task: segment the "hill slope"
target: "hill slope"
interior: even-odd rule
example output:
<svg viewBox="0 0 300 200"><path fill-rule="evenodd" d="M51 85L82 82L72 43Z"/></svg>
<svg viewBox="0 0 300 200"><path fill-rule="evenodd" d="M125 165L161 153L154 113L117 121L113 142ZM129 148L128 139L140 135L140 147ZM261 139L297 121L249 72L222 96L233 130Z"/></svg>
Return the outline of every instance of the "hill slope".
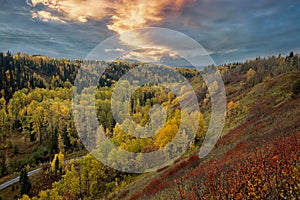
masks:
<svg viewBox="0 0 300 200"><path fill-rule="evenodd" d="M242 120L237 127L232 129L219 140L215 148L206 158L199 160L196 152L192 155L159 172L145 175L141 179L129 186L119 195L113 194L111 199L225 199L229 198L242 199L275 199L280 198L295 199L299 197L300 171L299 173L300 163L300 97L292 97L292 89L296 79L300 79L300 73L298 72L284 74L259 84L238 96L235 96L241 103L245 112L241 112Z"/></svg>
<svg viewBox="0 0 300 200"><path fill-rule="evenodd" d="M226 87L228 105L228 111L222 137L218 142L215 148L206 158L199 160L196 154L205 132L205 127L210 117L210 98L205 84L196 71L192 69L176 69L190 81L197 95L204 119L199 120L199 130L193 144L185 155L177 160L170 166L152 173L138 175L121 172L105 166L89 155L77 161L64 165L62 161L56 162L55 157L64 153L67 159L72 155L76 156L84 147L81 142L74 124L71 110L72 84L76 70L82 61L59 60L37 56L15 55L6 54L0 64L2 86L0 105L0 128L1 144L0 149L1 181L8 180L12 173L17 173L22 168L34 167L52 159L52 167L45 166L37 176L32 177L32 187L29 197L39 196L41 200L45 195L54 199L99 199L103 198L120 199L172 199L224 198L229 196L233 198L264 198L268 196L280 199L280 195L292 198L298 195L299 179L299 141L298 137L299 129L300 57L292 54L286 57L277 56L218 67ZM120 129L120 125L114 121L111 111L111 97L114 86L122 75L140 63L116 62L108 63L108 69L98 82L100 86L96 93L97 114L106 134L112 141L126 150L134 152L151 152L166 145L176 133L180 108L175 100L175 96L163 87L147 85L137 90L132 99L131 106L131 114L137 123L146 124L149 119L148 111L152 105L160 104L169 108L169 117L165 127L155 136L146 140L130 137ZM44 84L40 86L30 76L39 77ZM14 194L7 188L5 198L12 198ZM141 78L146 75L155 76L144 72L135 74ZM106 156L115 156L113 151ZM212 69L208 67L203 71ZM68 181L75 184L69 185Z"/></svg>

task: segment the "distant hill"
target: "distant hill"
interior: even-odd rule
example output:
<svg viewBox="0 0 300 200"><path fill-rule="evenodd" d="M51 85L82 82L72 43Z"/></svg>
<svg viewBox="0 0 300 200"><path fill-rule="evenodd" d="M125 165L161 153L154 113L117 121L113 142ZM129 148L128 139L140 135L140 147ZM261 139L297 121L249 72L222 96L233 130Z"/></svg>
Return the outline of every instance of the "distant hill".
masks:
<svg viewBox="0 0 300 200"><path fill-rule="evenodd" d="M3 96L7 100L11 98L14 92L24 88L32 89L36 88L40 88L63 87L63 83L67 81L73 83L78 69L82 63L82 60L55 59L46 56L36 55L30 56L26 54L17 53L13 56L10 52L4 53L0 53L0 98ZM255 60L248 61L241 63L228 64L222 67L222 74L225 82L229 81L228 71L230 68L231 73L242 73L251 68L256 71L257 75L256 82L260 82L264 77L277 75L294 69L299 69L299 56L292 53L288 56L284 57L280 56L277 57L273 56L266 58L258 58ZM107 70L105 78L99 79L99 84L102 86L106 85L110 86L114 81L119 79L121 75L125 73L125 71L135 66L140 62L133 61L118 61L110 63L111 70ZM161 63L173 66L166 58ZM184 68L190 68L190 64L185 62ZM234 82L235 76L231 76ZM117 71L122 72L123 73L114 73Z"/></svg>
<svg viewBox="0 0 300 200"><path fill-rule="evenodd" d="M64 82L68 80L71 82L75 79L76 71L80 65L80 61L72 61L65 59L54 59L44 56L30 56L26 54L22 54L18 53L15 55L13 55L8 52L6 53L0 53L0 97L4 96L6 100L10 99L14 93L14 92L24 88L32 89L36 88L57 87L62 86Z"/></svg>

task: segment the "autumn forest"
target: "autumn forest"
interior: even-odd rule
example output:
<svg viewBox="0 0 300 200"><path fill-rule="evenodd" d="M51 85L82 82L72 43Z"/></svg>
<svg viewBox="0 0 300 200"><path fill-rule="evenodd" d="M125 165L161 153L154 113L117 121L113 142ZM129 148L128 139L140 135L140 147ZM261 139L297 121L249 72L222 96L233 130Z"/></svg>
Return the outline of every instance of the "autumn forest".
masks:
<svg viewBox="0 0 300 200"><path fill-rule="evenodd" d="M18 181L0 189L0 199L44 200L110 199L267 199L298 199L300 188L300 134L300 56L292 52L287 56L279 55L216 66L208 66L203 69L203 73L210 72L215 68L221 75L225 86L227 98L227 110L224 128L220 139L207 157L200 159L197 154L204 140L211 114L211 98L208 87L198 71L193 68L170 68L185 77L193 88L198 100L200 111L191 115L199 118L196 133L193 138L184 133L179 136L182 143L189 141L187 149L184 154L166 166L147 173L129 173L109 167L97 160L86 148L84 144L85 138L77 133L78 129L86 130L85 125L75 126L72 110L72 100L76 75L84 60L78 59L59 59L38 55L15 53L0 53L0 185L19 176ZM191 116L181 110L179 103L180 98L167 88L157 84L146 84L138 88L132 95L129 107L131 117L136 124L147 126L150 121L149 111L153 105L159 104L167 111L165 123L159 127L159 131L151 137L141 138L131 136L134 130L130 121L125 121L121 124L115 121L112 111L111 101L114 89L120 78L129 71L146 63L118 60L106 63L108 67L99 79L95 95L95 104L98 121L106 136L113 144L128 152L147 153L161 149L170 143L177 133L180 126L181 118L186 119L187 129L194 127L189 121ZM155 74L143 72L134 74L141 80L146 77L156 79ZM104 152L109 147L105 144L99 145L97 139L90 141ZM107 152L101 156L108 159L120 154L113 151ZM173 145L174 152L179 152L182 147ZM153 112L154 119L160 119L161 114ZM130 88L130 84L125 82L122 91ZM172 77L166 72L164 79L171 81ZM84 101L92 99L88 91ZM114 104L122 107L122 99ZM214 87L220 87L215 82ZM29 173L38 170L33 175ZM171 152L167 157L172 158Z"/></svg>

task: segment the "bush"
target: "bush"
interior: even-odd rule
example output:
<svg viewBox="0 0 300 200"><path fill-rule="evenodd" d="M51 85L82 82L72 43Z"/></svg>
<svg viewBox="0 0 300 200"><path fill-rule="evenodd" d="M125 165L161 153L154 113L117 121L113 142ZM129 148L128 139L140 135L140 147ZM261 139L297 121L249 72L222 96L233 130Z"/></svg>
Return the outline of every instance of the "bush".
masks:
<svg viewBox="0 0 300 200"><path fill-rule="evenodd" d="M22 160L17 158L12 158L14 159L9 160L9 165L8 163L9 169L9 173L17 172L19 171L27 165L30 165L28 164L32 163L33 160L27 157L28 158L26 158Z"/></svg>
<svg viewBox="0 0 300 200"><path fill-rule="evenodd" d="M20 170L21 160L17 159L13 159L9 160L9 165L8 163L9 169L9 173L14 173L12 172L18 171Z"/></svg>
<svg viewBox="0 0 300 200"><path fill-rule="evenodd" d="M293 96L297 96L300 92L300 79L299 79L297 80L296 80L293 86L292 93L293 91Z"/></svg>
<svg viewBox="0 0 300 200"><path fill-rule="evenodd" d="M49 152L47 148L43 147L38 147L34 148L33 158L35 163L35 164L42 163L46 162L49 159L47 155L48 155Z"/></svg>

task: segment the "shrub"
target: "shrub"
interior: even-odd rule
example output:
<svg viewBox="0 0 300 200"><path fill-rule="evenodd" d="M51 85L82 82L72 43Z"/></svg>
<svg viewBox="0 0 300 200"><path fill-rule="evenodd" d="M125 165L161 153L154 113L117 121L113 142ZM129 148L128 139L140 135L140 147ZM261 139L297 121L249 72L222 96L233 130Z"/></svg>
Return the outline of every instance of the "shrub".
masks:
<svg viewBox="0 0 300 200"><path fill-rule="evenodd" d="M47 148L43 147L41 147L37 148L39 147L35 148L34 149L33 157L35 164L42 163L46 162L49 159L47 155L48 155L49 152Z"/></svg>
<svg viewBox="0 0 300 200"><path fill-rule="evenodd" d="M293 96L297 96L300 92L300 79L299 79L297 80L296 80L294 84L292 89L293 95Z"/></svg>

